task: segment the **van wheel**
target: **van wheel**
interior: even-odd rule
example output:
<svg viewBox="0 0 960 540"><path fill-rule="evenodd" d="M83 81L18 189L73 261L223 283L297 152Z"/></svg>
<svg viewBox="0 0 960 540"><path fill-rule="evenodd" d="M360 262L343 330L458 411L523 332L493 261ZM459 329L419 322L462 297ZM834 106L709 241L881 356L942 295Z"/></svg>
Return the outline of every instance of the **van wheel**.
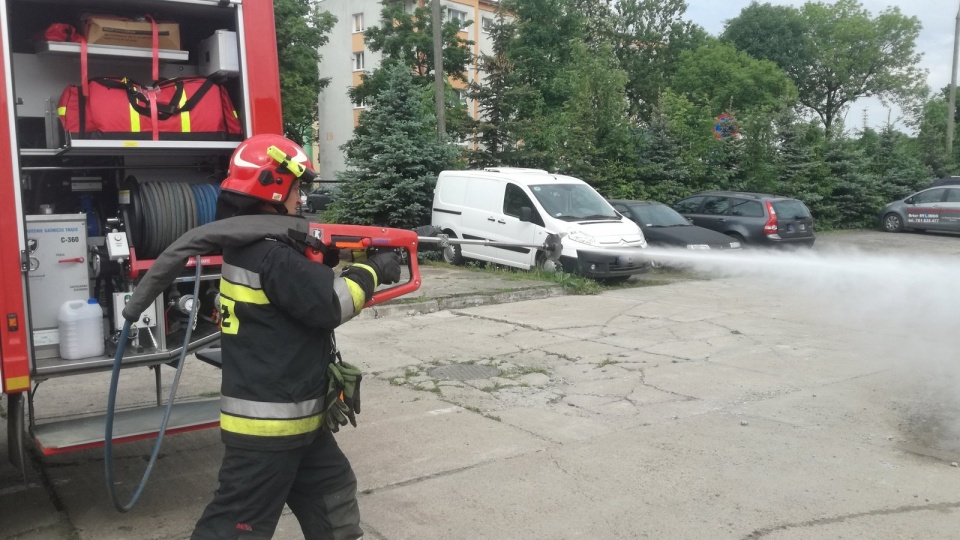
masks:
<svg viewBox="0 0 960 540"><path fill-rule="evenodd" d="M464 259L461 253L461 246L456 244L451 244L443 249L442 252L443 261L454 266L462 266L464 263ZM453 232L447 232L447 234L450 239L456 239L457 237Z"/></svg>

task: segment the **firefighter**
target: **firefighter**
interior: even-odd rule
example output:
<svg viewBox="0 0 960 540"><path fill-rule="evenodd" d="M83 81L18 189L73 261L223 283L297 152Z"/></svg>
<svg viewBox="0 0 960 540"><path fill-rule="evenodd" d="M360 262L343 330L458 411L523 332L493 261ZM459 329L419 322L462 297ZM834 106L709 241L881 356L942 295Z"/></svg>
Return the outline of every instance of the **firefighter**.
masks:
<svg viewBox="0 0 960 540"><path fill-rule="evenodd" d="M306 539L361 539L355 473L330 432L359 410L359 375L347 395L356 395L356 412L339 400L341 392L331 392L331 364L337 366L333 329L357 314L379 284L400 281L400 264L396 254L377 254L336 274L331 266L308 261L300 249L279 240L263 240L241 247L224 249L221 285L222 367L221 432L225 450L219 476L219 487L195 527L192 539L271 538L286 502L298 519ZM233 154L218 200L217 218L266 213L296 214L301 179L313 169L301 147L277 135L258 135L244 141ZM331 395L338 403L331 407Z"/></svg>

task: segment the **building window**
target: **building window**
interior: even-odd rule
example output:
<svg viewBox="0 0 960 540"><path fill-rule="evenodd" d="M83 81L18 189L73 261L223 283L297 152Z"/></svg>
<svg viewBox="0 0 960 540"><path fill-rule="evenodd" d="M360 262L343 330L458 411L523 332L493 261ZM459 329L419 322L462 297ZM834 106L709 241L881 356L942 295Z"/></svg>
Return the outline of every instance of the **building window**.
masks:
<svg viewBox="0 0 960 540"><path fill-rule="evenodd" d="M494 19L487 17L481 17L481 21L482 31L489 34L492 30L494 25Z"/></svg>
<svg viewBox="0 0 960 540"><path fill-rule="evenodd" d="M462 29L467 25L467 12L450 8L448 11L448 20L457 22Z"/></svg>
<svg viewBox="0 0 960 540"><path fill-rule="evenodd" d="M364 28L363 13L353 14L353 32L356 33L363 32Z"/></svg>
<svg viewBox="0 0 960 540"><path fill-rule="evenodd" d="M365 99L361 101L362 102L358 105L355 105L354 109L364 109L368 108L368 105Z"/></svg>
<svg viewBox="0 0 960 540"><path fill-rule="evenodd" d="M353 71L362 71L364 68L364 54L362 51L360 52L353 53Z"/></svg>
<svg viewBox="0 0 960 540"><path fill-rule="evenodd" d="M467 103L467 92L463 90L454 89L454 92L458 101L462 104L466 105Z"/></svg>

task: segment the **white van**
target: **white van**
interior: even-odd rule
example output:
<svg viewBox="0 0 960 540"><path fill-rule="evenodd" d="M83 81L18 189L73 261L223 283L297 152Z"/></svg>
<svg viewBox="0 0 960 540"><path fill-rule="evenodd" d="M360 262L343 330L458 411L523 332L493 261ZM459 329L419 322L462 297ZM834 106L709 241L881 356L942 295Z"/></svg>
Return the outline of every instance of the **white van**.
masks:
<svg viewBox="0 0 960 540"><path fill-rule="evenodd" d="M550 174L543 170L499 167L480 170L444 171L440 173L434 193L431 223L453 238L539 245L549 233L561 234L563 247L560 261L565 271L593 278L618 278L644 271L648 263L639 251L647 245L640 229L635 223L617 213L605 199L586 183L574 177ZM445 250L444 259L453 264L462 264L464 259L475 259L525 269L537 267L552 270L551 261L535 248L462 244Z"/></svg>

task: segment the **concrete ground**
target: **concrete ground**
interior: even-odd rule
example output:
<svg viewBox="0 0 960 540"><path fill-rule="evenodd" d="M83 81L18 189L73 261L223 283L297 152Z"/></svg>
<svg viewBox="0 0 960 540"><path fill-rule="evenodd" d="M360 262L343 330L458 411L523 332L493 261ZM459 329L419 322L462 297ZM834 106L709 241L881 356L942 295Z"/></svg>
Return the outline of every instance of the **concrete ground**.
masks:
<svg viewBox="0 0 960 540"><path fill-rule="evenodd" d="M459 270L427 269L421 294L437 304L405 302L340 328L337 339L348 360L364 367L364 408L358 429L344 429L337 437L359 476L361 513L368 539L662 538L667 539L951 539L960 537L960 421L956 347L949 335L922 345L923 317L901 319L915 324L891 325L885 314L848 310L843 289L830 298L749 278L677 279L657 286L615 289L595 296L559 296L554 286ZM210 430L170 437L138 507L123 515L113 510L104 486L102 452L95 450L43 459L22 484L6 463L5 444L0 445L0 539L185 539L214 489L221 451L218 434ZM863 232L822 235L815 250L908 255L902 261L932 253L950 263L960 256L960 237L944 235L895 235ZM40 421L103 408L107 375L46 381L37 396ZM215 394L220 373L200 362L187 364L179 396L188 400ZM130 494L145 465L149 442L118 446L118 474ZM121 407L151 402L154 379L144 370L123 374ZM295 518L284 515L275 539L301 538ZM478 376L460 381L445 370ZM956 314L935 323L955 327Z"/></svg>

